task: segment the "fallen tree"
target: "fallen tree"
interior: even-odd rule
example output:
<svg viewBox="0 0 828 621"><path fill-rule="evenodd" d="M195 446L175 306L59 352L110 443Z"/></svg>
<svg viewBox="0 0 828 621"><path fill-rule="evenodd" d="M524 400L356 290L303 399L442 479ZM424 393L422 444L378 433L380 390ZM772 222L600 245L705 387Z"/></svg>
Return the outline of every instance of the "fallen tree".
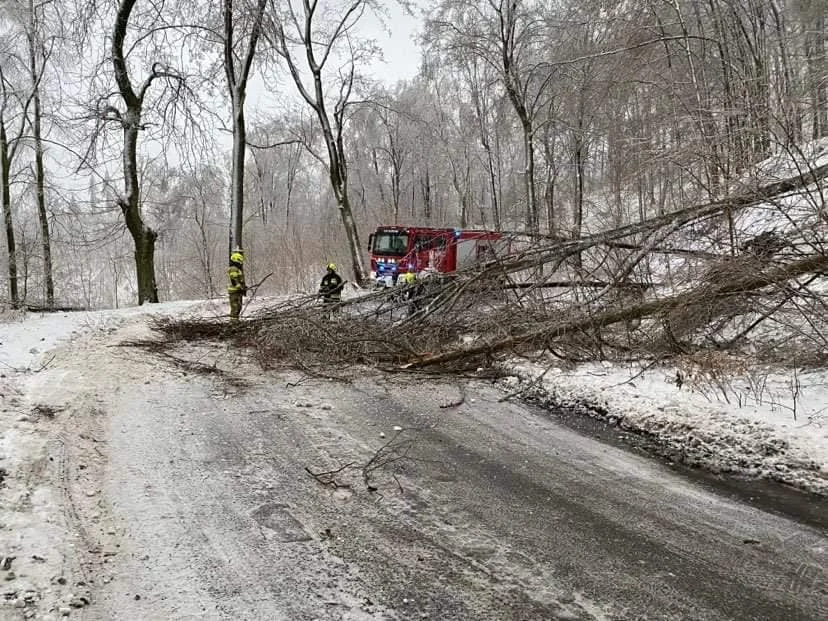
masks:
<svg viewBox="0 0 828 621"><path fill-rule="evenodd" d="M793 222L789 231L743 235L757 241L733 246L733 239L719 229L733 223L727 213L761 202L781 211L796 203L789 195L828 175L828 164L806 173L716 201L573 240L534 237L530 245L471 268L434 278L421 286L358 293L332 309L319 305L315 296L302 296L262 307L234 326L218 319L161 322L158 327L171 339L232 339L251 349L262 366L287 365L327 377L352 364L371 365L394 371L453 372L493 368L492 363L507 354L528 355L553 348L555 353L571 360L608 359L654 359L709 347L731 348L765 322L775 322L788 336L788 342L806 342L816 360L827 347L828 305L821 275L828 267L824 242L828 223L819 209ZM780 220L793 218L783 210ZM803 198L800 205L816 204Z"/></svg>
<svg viewBox="0 0 828 621"><path fill-rule="evenodd" d="M779 268L756 274L741 274L731 279L716 283L706 283L693 291L616 310L565 322L556 322L506 338L470 347L465 347L418 358L406 364L403 368L412 369L448 363L463 358L484 355L490 356L496 353L530 343L543 348L542 343L559 338L567 334L652 316L658 314L662 315L680 307L694 307L702 301L707 303L736 294L741 294L788 281L802 275L828 269L828 255L820 254L794 262Z"/></svg>

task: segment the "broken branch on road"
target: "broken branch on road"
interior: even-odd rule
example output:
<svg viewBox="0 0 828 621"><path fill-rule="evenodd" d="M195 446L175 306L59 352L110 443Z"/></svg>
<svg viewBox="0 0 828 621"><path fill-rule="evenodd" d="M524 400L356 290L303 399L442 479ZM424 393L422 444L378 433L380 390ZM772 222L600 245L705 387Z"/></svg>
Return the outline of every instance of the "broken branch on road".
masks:
<svg viewBox="0 0 828 621"><path fill-rule="evenodd" d="M785 210L794 202L792 193L803 192L802 203L807 204L807 187L828 175L828 165L805 174L762 185L711 202L695 205L616 228L590 233L577 239L513 237L510 252L459 271L426 279L422 287L391 287L345 299L332 310L318 306L313 295L300 296L263 307L235 326L220 319L159 321L155 327L171 342L183 340L222 340L248 351L263 368L289 367L315 377L346 380L349 367L366 366L386 373L409 372L498 376L505 360L547 352L561 362L597 360L646 361L691 354L709 347L736 352L745 347L745 338L764 323L774 324L791 337L782 342L797 345L800 361L824 359L825 313L814 311L828 307L826 287L819 286L828 271L826 223L820 212L811 214L811 220L782 213L778 219L795 222L787 231L757 231L738 225L738 211L762 203L765 210ZM768 346L748 352L759 360L786 362L785 348ZM805 331L792 326L804 324L791 319L808 315Z"/></svg>

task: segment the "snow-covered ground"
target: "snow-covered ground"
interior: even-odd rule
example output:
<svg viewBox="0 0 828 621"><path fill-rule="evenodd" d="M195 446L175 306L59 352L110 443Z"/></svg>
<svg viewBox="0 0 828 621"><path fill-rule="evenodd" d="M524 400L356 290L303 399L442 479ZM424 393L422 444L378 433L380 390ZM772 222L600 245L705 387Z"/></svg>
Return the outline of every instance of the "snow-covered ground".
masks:
<svg viewBox="0 0 828 621"><path fill-rule="evenodd" d="M828 494L828 370L793 371L742 365L735 361L721 375L712 375L701 368L681 367L681 381L676 366L652 366L622 365L608 362L573 365L552 361L545 365L516 362L510 366L517 375L505 384L515 389L528 387L533 398L551 405L571 407L630 430L646 433L689 463L722 472L732 472L778 480L815 492ZM150 317L222 315L224 300L167 303L119 310L81 313L31 314L22 319L0 323L0 386L3 427L0 442L0 467L7 467L28 427L32 398L43 403L64 403L72 386L42 385L35 376L50 364L50 350L90 333L108 335L127 322L146 323ZM38 390L35 396L26 389L36 384Z"/></svg>
<svg viewBox="0 0 828 621"><path fill-rule="evenodd" d="M515 361L508 367L516 374L504 384L546 406L571 408L627 430L646 435L667 455L686 464L702 467L715 472L728 472L779 481L822 495L828 494L828 370L817 370L795 374L789 370L743 366L735 361L727 371L717 374L687 367L663 366L624 366L608 362L570 365L552 361L545 365Z"/></svg>
<svg viewBox="0 0 828 621"><path fill-rule="evenodd" d="M107 374L113 390L118 390L118 378L127 372L117 367L125 354L116 346L126 337L146 338L152 317L220 316L226 311L224 300L168 303L114 311L6 316L0 324L0 596L0 618L35 618L33 601L47 600L55 614L36 618L53 620L83 608L89 591L83 581L67 582L64 576L80 573L62 565L76 541L60 507L63 498L44 474L59 468L61 450L85 451L91 471L95 459L95 437L88 438L87 446L61 447L63 431L49 421L66 406L90 416L95 412L95 403L77 403L78 379L89 373ZM769 371L762 375L709 378L684 370L682 386L676 385L676 368L661 367L644 370L605 363L575 366L514 363L515 378L506 384L511 391L530 386L530 394L543 403L572 407L630 430L645 433L683 461L719 471L733 471L782 481L810 491L828 495L828 371L801 373L798 377ZM113 355L107 357L106 368L83 368L91 358L84 352L112 346ZM93 505L100 493L90 474L87 480L67 482L84 491ZM25 579L14 576L20 549L33 550ZM17 608L12 617L3 614Z"/></svg>
<svg viewBox="0 0 828 621"><path fill-rule="evenodd" d="M107 374L116 390L120 372L115 357L107 368L90 368L86 352L100 346L106 347L124 338L112 336L121 327L134 327L136 336L146 336L148 320L152 316L222 313L222 307L214 302L177 302L110 311L40 314L6 313L0 321L0 619L41 619L47 621L77 613L89 603L89 585L76 577L85 575L83 570L66 561L77 557L71 550L83 545L61 506L66 504L68 486L81 485L85 491L84 499L92 503L99 502L98 481L67 481L63 465L64 455L70 451L86 451L85 463L91 465L99 454L85 427L66 429L56 415L70 408L89 416L95 413L95 404L78 401L82 391L82 379L90 374ZM25 566L25 577L16 574ZM28 552L25 558L18 558L24 549ZM53 611L39 616L41 610Z"/></svg>

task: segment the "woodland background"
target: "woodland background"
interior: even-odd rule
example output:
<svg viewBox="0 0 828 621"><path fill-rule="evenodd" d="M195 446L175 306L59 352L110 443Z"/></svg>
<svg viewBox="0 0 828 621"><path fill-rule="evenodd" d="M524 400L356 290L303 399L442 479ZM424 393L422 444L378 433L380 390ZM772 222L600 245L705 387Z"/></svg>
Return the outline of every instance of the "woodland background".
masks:
<svg viewBox="0 0 828 621"><path fill-rule="evenodd" d="M389 85L364 74L380 50L359 24L384 13L384 3L367 0L223 0L218 3L133 0L0 0L0 178L4 231L0 254L0 300L12 306L117 307L155 299L209 298L224 293L228 237L247 251L249 281L273 271L267 285L272 293L312 288L328 259L341 263L347 278L360 279L368 233L380 224L485 227L565 241L647 220L768 184L757 164L775 156L808 170L807 144L828 135L828 7L823 0L443 0L405 4L422 19L420 71L415 78ZM718 228L725 253L737 254L750 238L727 209ZM813 216L824 221L824 196L819 184L803 197Z"/></svg>

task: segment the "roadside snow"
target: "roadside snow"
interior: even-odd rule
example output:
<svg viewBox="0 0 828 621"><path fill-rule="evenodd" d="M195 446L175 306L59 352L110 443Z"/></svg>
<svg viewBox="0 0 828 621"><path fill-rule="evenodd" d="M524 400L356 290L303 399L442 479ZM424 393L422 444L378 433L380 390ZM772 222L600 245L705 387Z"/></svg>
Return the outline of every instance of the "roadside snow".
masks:
<svg viewBox="0 0 828 621"><path fill-rule="evenodd" d="M74 414L95 414L95 404L79 400L85 376L104 372L116 382L119 376L118 359L114 355L103 369L90 362L86 352L117 340L112 336L118 329L132 325L145 327L150 316L222 313L223 306L218 302L193 301L151 305L111 311L8 315L0 325L0 618L56 620L82 610L90 601L88 578L76 552L89 546L73 521L73 511L78 502L99 503L98 489L84 473L66 472L65 454L83 452L86 466L101 458L94 438L82 426L70 428Z"/></svg>
<svg viewBox="0 0 828 621"><path fill-rule="evenodd" d="M730 472L778 481L815 493L828 495L828 369L801 371L768 367L713 351L718 358L709 365L658 366L622 365L609 362L572 365L556 359L538 365L515 359L505 366L516 375L505 382L508 390L521 393L544 406L574 409L611 424L647 436L663 455L680 462L718 472ZM818 186L812 185L804 191L738 210L734 221L738 244L766 232L775 232L784 237L787 247L780 253L790 255L793 247L814 250L825 236L825 199ZM803 145L800 152L783 152L757 165L732 189L736 194L759 183L770 183L793 177L828 164L828 138ZM648 258L649 276L663 284L650 292L673 296L698 286L699 274L711 264L710 258L663 254ZM754 351L774 343L784 350L802 340L813 346L813 330L821 334L823 311L797 308L783 329L768 322L750 331ZM730 239L705 221L689 230L681 229L668 239L674 247L712 253L712 257L728 255ZM808 284L812 292L823 292L827 286L824 278Z"/></svg>
<svg viewBox="0 0 828 621"><path fill-rule="evenodd" d="M508 389L523 392L531 400L549 407L571 408L621 428L648 436L664 455L684 464L706 468L714 472L728 472L779 481L817 494L828 495L828 372L821 370L792 376L792 372L767 370L760 375L736 374L729 378L682 374L682 380L677 381L677 368L668 366L652 367L623 366L608 362L583 364L570 368L552 363L547 366L514 360L508 367L516 375L505 382Z"/></svg>

